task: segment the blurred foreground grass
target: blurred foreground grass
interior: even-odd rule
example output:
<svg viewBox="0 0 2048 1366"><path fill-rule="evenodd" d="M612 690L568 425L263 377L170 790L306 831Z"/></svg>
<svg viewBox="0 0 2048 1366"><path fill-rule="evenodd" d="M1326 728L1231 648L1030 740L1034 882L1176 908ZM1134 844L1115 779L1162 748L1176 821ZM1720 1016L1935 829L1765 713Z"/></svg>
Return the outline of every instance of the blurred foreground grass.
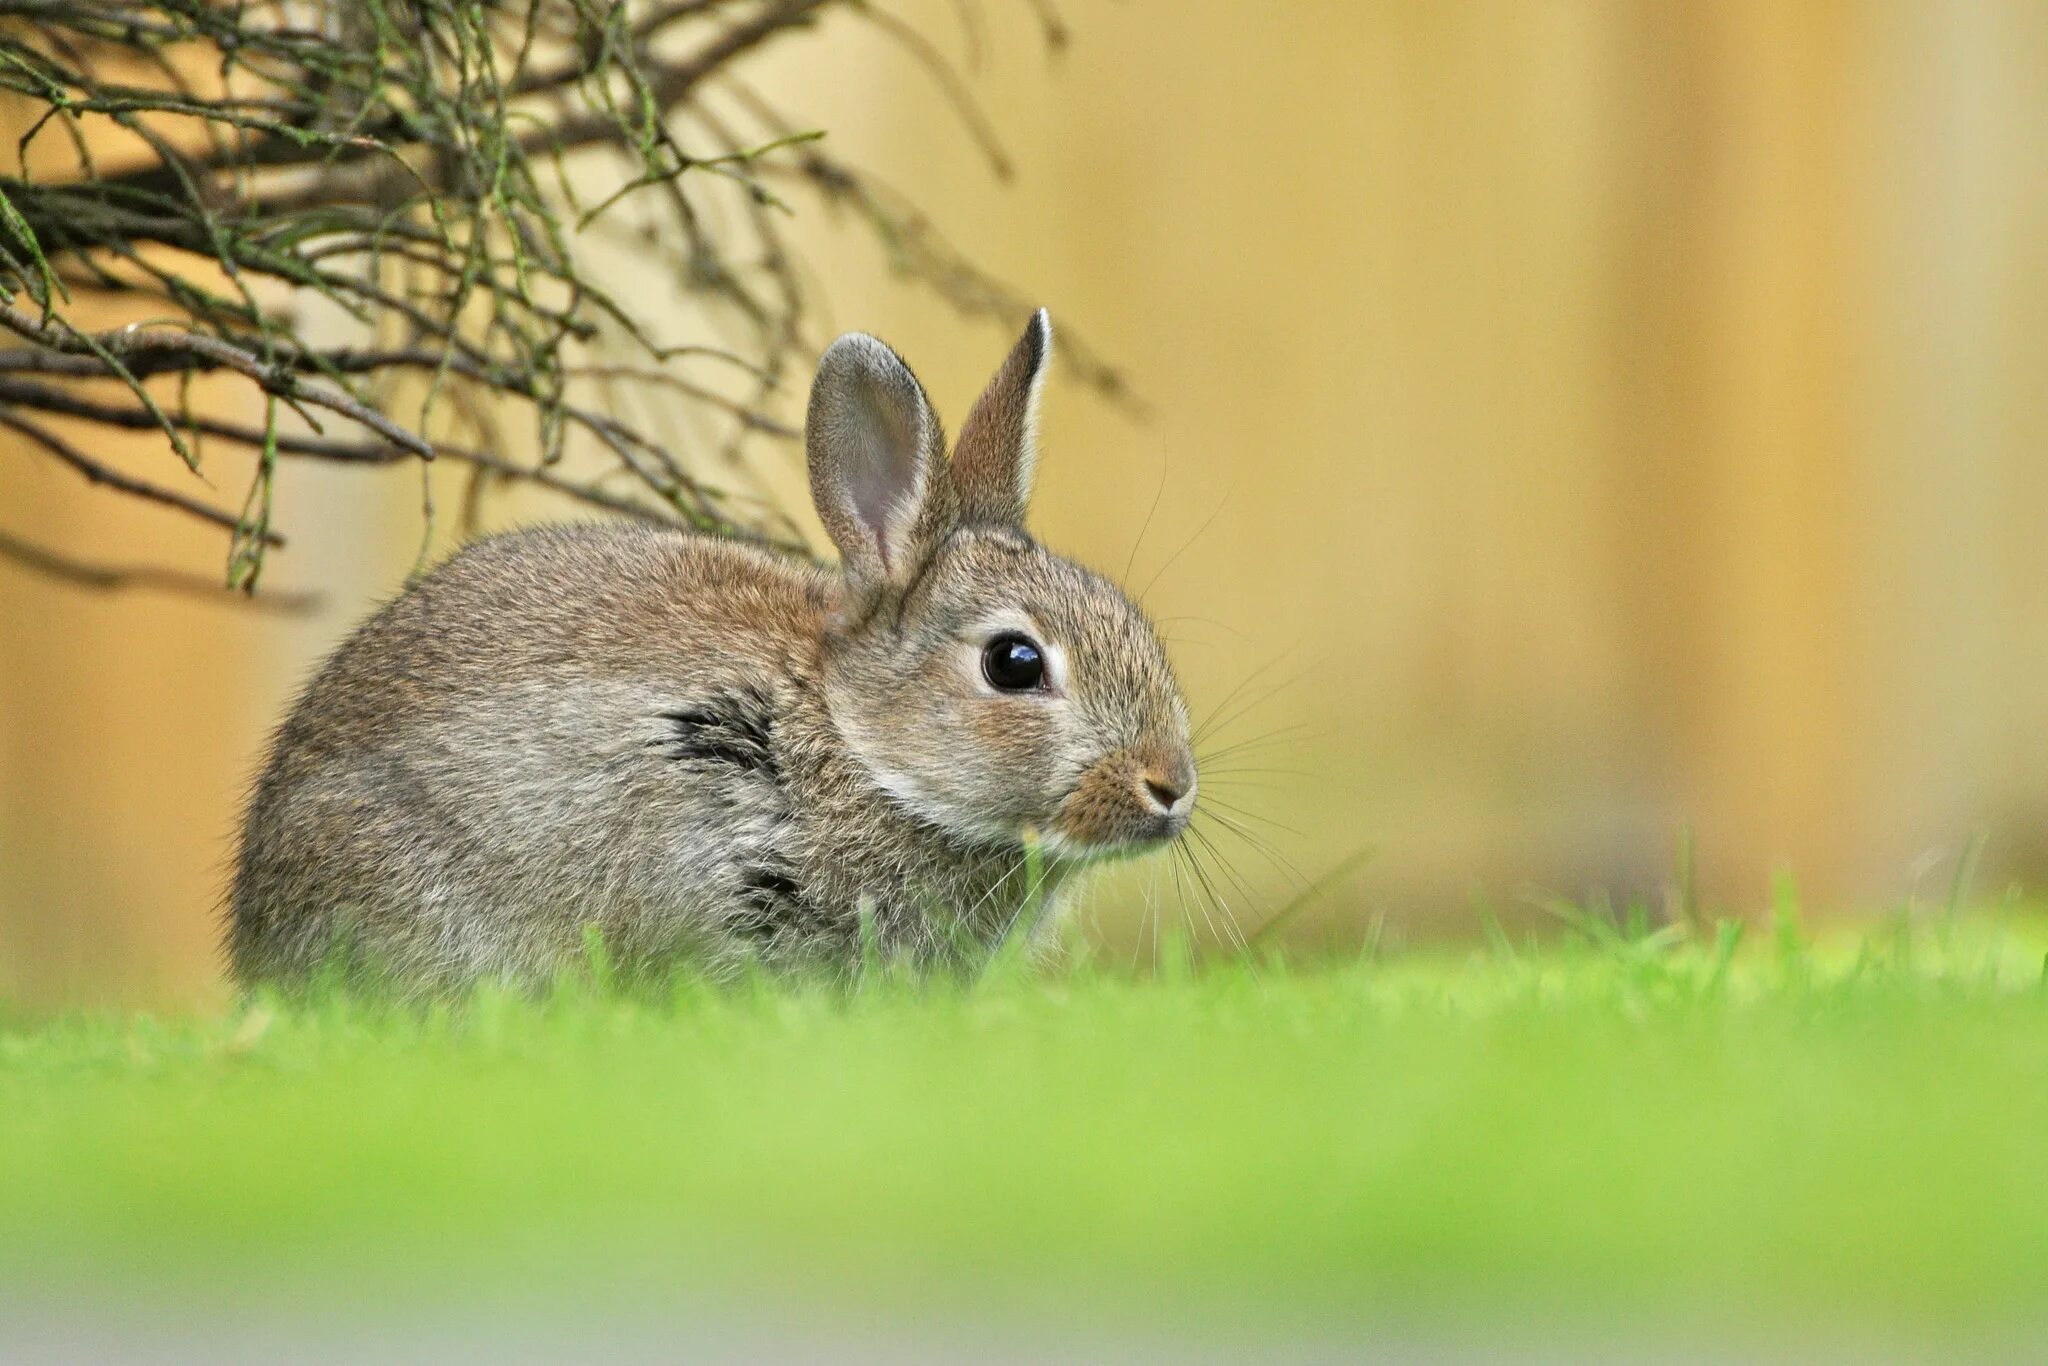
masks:
<svg viewBox="0 0 2048 1366"><path fill-rule="evenodd" d="M602 1297L703 1290L953 1305L1041 1295L1181 1316L1249 1308L1337 1321L1380 1314L1511 1313L1533 1306L1918 1326L2042 1321L2048 1298L2048 1008L2040 919L2015 913L1816 947L1788 928L1696 945L1586 923L1563 945L1319 964L1191 967L1177 954L1145 978L1101 968L972 984L689 988L654 1003L569 988L542 1002L485 994L458 1010L406 1015L338 1001L297 1009L259 1000L216 1018L84 1017L15 1022L0 1032L0 1277L334 1298L471 1290Z"/></svg>

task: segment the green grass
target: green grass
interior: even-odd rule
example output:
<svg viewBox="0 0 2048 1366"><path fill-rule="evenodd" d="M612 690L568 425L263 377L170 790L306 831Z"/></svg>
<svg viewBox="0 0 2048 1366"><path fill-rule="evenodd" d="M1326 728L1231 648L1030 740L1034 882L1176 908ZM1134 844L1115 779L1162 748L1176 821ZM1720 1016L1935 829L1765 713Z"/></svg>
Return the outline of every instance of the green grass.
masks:
<svg viewBox="0 0 2048 1366"><path fill-rule="evenodd" d="M338 1001L297 1009L258 1001L222 1018L67 1017L0 1030L0 1276L297 1296L426 1295L484 1283L511 1294L642 1295L683 1284L959 1305L1040 1296L1172 1313L1260 1311L1328 1320L1549 1310L1917 1325L2038 1323L2048 1305L2048 999L2038 922L2022 919L1813 947L1791 929L1698 945L1585 920L1567 944L1298 967L1168 963L1144 979L1101 969L972 985L688 988L656 1003L567 989L540 1003L487 994L458 1011L406 1015Z"/></svg>

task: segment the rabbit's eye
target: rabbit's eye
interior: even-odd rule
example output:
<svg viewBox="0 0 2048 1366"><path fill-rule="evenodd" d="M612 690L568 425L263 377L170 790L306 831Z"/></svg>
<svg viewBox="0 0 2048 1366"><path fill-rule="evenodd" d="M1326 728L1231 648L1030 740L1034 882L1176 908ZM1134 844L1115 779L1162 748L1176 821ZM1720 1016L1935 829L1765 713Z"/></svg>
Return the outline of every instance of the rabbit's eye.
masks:
<svg viewBox="0 0 2048 1366"><path fill-rule="evenodd" d="M1027 691L1038 687L1044 679L1045 665L1039 645L1027 637L1014 633L997 636L984 647L982 660L984 676L993 687L1006 691Z"/></svg>

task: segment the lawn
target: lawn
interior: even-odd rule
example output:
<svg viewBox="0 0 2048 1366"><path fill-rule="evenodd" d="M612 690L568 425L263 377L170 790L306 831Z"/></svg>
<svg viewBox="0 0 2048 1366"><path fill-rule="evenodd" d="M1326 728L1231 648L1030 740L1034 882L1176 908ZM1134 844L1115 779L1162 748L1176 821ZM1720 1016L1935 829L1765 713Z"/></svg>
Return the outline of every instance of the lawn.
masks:
<svg viewBox="0 0 2048 1366"><path fill-rule="evenodd" d="M214 1018L86 1017L15 1021L0 1031L0 1269L6 1283L355 1301L491 1287L503 1294L637 1299L678 1286L870 1305L1057 1303L1115 1314L1134 1305L1183 1323L1245 1315L1339 1324L1524 1314L1855 1324L1922 1335L2042 1325L2048 1309L2048 999L2039 916L2012 909L1994 920L1932 917L1817 946L1787 927L1685 939L1584 924L1558 942L1296 964L1167 960L1155 974L1085 966L1049 976L1008 969L981 983L686 987L652 1002L569 985L543 1002L486 994L455 1010L410 1015L337 1000L303 1008L256 1000Z"/></svg>

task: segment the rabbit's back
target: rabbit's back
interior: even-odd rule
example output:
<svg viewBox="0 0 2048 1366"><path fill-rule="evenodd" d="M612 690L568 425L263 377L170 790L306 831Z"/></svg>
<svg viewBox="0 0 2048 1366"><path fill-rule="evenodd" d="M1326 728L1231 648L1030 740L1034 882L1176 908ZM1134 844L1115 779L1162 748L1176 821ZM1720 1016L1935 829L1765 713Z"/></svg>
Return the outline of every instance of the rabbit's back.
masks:
<svg viewBox="0 0 2048 1366"><path fill-rule="evenodd" d="M594 525L533 530L483 541L454 558L373 617L321 670L282 729L251 801L231 903L230 953L242 979L300 980L328 965L430 987L496 975L532 979L577 956L591 925L625 965L689 950L692 941L747 933L750 907L766 911L791 881L791 813L776 771L777 726L802 728L820 618L830 605L831 582L803 563L726 541L632 526Z"/></svg>

